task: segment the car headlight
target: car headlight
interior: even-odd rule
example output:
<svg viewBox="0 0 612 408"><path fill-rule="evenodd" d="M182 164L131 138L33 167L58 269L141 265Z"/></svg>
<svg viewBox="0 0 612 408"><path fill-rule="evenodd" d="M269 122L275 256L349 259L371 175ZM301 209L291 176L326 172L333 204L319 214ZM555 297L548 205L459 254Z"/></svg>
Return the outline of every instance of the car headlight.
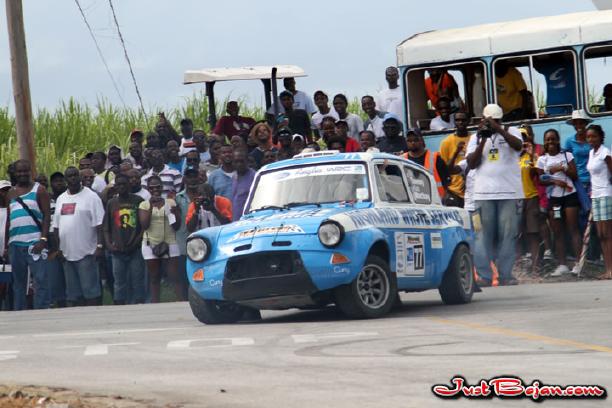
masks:
<svg viewBox="0 0 612 408"><path fill-rule="evenodd" d="M195 262L200 262L204 260L208 255L210 251L210 245L208 241L199 237L195 237L197 238L193 238L187 242L186 250L188 258Z"/></svg>
<svg viewBox="0 0 612 408"><path fill-rule="evenodd" d="M324 221L320 226L318 230L318 236L320 241L324 246L329 247L334 247L338 245L342 240L344 235L344 231L341 225L334 221Z"/></svg>

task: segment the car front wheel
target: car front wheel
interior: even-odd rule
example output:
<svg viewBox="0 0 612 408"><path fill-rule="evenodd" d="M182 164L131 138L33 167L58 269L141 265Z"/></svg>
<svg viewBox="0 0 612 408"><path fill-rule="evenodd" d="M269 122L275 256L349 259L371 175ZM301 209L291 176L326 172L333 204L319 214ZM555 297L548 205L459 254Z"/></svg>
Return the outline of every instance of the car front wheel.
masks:
<svg viewBox="0 0 612 408"><path fill-rule="evenodd" d="M387 262L375 255L369 255L363 267L355 279L350 284L339 287L335 290L335 303L342 312L349 317L359 319L378 318L388 313L391 309L396 298L397 290L397 286L395 278L391 273Z"/></svg>
<svg viewBox="0 0 612 408"><path fill-rule="evenodd" d="M245 314L246 308L232 302L213 300L209 300L203 299L190 285L188 296L189 303L193 314L200 322L207 324L225 324L234 323L240 320Z"/></svg>

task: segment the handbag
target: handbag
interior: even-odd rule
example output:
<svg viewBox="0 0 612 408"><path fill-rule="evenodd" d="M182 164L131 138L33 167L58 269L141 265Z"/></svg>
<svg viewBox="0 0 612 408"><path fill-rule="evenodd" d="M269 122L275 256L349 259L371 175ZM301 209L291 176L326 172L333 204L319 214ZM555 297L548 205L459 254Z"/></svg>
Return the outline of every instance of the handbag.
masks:
<svg viewBox="0 0 612 408"><path fill-rule="evenodd" d="M580 204L580 208L583 213L587 213L591 211L591 200L589 195L587 191L582 184L579 179L575 181L573 179L572 181ZM565 159L567 164L569 165L566 152L564 152Z"/></svg>
<svg viewBox="0 0 612 408"><path fill-rule="evenodd" d="M163 241L153 246L152 247L152 252L155 257L160 258L161 258L169 254L169 244L164 241ZM165 239L165 220L164 218L163 227L163 235ZM151 247L150 241L149 240L149 235L147 232L147 245Z"/></svg>

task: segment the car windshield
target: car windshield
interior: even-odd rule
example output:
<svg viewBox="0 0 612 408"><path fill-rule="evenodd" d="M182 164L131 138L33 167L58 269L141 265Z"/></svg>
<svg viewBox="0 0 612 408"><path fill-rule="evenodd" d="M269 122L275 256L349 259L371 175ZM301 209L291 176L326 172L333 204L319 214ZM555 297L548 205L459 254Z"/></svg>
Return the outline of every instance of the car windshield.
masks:
<svg viewBox="0 0 612 408"><path fill-rule="evenodd" d="M251 212L266 209L286 209L296 205L316 204L361 200L366 201L370 199L366 169L364 163L341 163L337 164L317 164L291 168L287 168L265 173L259 176L249 207L246 212Z"/></svg>

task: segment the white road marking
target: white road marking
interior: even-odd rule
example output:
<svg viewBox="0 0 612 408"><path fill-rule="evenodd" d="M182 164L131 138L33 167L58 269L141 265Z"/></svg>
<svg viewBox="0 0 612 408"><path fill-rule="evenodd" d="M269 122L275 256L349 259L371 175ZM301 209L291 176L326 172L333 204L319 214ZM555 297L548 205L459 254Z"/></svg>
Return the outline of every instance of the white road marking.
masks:
<svg viewBox="0 0 612 408"><path fill-rule="evenodd" d="M9 360L16 359L18 354L20 353L20 351L8 350L3 350L5 351L0 351L0 361L5 361Z"/></svg>
<svg viewBox="0 0 612 408"><path fill-rule="evenodd" d="M234 337L230 338L205 338L197 339L179 340L171 341L167 343L167 350L182 350L191 348L191 344L195 342L225 342L230 344L223 344L207 345L201 346L207 348L216 348L238 346L249 346L255 344L254 339L249 337Z"/></svg>
<svg viewBox="0 0 612 408"><path fill-rule="evenodd" d="M33 335L33 337L58 337L81 336L94 336L108 334L142 333L178 330L192 329L195 326L189 326L187 327L157 328L129 329L122 329L99 331L73 332L47 333Z"/></svg>
<svg viewBox="0 0 612 408"><path fill-rule="evenodd" d="M104 344L100 344L88 345L85 350L83 354L84 356L105 355L109 354L109 347L113 346L122 346L137 345L141 343L135 342L131 342L129 343L124 343Z"/></svg>
<svg viewBox="0 0 612 408"><path fill-rule="evenodd" d="M307 334L293 335L291 336L294 342L299 344L302 343L311 343L320 341L325 340L334 340L344 338L366 337L369 336L377 336L380 334L377 332L338 332L334 333L327 333Z"/></svg>

